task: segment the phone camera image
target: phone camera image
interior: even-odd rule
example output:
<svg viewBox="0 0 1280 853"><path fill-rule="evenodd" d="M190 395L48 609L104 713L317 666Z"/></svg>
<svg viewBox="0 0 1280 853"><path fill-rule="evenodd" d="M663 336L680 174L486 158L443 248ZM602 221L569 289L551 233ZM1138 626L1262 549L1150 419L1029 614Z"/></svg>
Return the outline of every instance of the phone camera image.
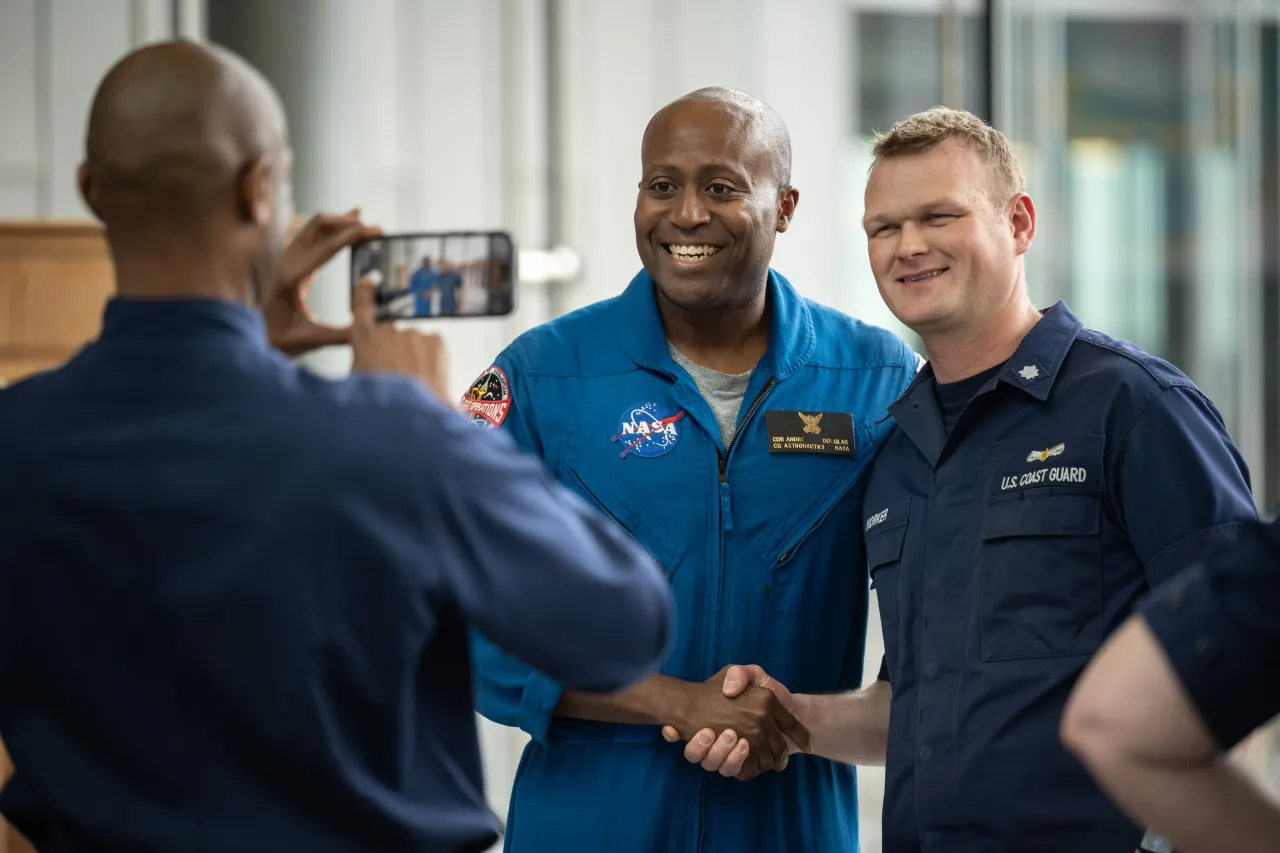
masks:
<svg viewBox="0 0 1280 853"><path fill-rule="evenodd" d="M504 316L514 311L515 251L511 236L503 232L450 232L448 233L388 235L356 245L352 251L352 283L367 279L375 288L378 316L381 321L460 317Z"/></svg>

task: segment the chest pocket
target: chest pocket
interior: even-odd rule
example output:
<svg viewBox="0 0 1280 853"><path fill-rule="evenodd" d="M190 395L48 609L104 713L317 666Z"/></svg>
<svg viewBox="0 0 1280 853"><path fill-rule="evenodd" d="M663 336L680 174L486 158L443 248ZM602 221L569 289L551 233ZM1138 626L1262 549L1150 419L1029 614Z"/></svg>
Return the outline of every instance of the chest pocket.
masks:
<svg viewBox="0 0 1280 853"><path fill-rule="evenodd" d="M1101 642L1102 569L1101 554L1103 436L1080 436L1049 447L1000 447L996 451L981 529L979 577L981 581L980 622L983 661L993 661L1092 654Z"/></svg>
<svg viewBox="0 0 1280 853"><path fill-rule="evenodd" d="M898 660L900 623L899 614L899 600L900 567L909 517L909 497L904 496L886 503L863 519L864 537L872 590L876 593L882 629L886 659L893 664ZM869 496L863 508L874 509L877 505Z"/></svg>
<svg viewBox="0 0 1280 853"><path fill-rule="evenodd" d="M661 534L659 526L650 522L651 508L646 507L637 490L605 467L589 463L570 451L562 461L560 481L590 504L594 508L604 513L651 554L669 578L679 565L681 554L671 546L669 538Z"/></svg>

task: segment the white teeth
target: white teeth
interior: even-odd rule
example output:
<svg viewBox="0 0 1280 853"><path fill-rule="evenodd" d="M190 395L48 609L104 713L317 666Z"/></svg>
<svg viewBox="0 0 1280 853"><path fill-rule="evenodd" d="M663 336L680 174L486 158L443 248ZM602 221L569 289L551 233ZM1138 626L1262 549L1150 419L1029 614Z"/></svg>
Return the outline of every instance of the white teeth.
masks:
<svg viewBox="0 0 1280 853"><path fill-rule="evenodd" d="M946 270L936 270L923 274L907 278L906 281L915 282L938 276Z"/></svg>
<svg viewBox="0 0 1280 853"><path fill-rule="evenodd" d="M708 257L717 253L720 251L720 247L714 246L700 246L668 244L666 248L669 253L676 257L684 259L696 259Z"/></svg>

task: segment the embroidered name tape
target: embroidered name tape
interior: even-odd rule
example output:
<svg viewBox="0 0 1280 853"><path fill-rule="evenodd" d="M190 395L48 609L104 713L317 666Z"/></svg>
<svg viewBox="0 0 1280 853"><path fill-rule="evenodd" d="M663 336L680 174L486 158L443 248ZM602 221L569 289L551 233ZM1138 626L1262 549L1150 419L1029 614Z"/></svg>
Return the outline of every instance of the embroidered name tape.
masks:
<svg viewBox="0 0 1280 853"><path fill-rule="evenodd" d="M765 413L770 453L811 453L854 457L856 453L853 420L851 413L841 412L823 412L784 410L770 410Z"/></svg>

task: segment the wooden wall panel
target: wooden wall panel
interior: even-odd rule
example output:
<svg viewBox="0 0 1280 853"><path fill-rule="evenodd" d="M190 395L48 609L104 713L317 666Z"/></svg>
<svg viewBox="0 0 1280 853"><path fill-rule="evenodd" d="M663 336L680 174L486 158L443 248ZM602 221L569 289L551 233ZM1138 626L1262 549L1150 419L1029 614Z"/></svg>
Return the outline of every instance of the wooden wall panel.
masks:
<svg viewBox="0 0 1280 853"><path fill-rule="evenodd" d="M34 371L58 366L98 334L104 304L114 290L114 278L102 228L93 221L0 221L0 380L10 383Z"/></svg>
<svg viewBox="0 0 1280 853"><path fill-rule="evenodd" d="M0 254L0 343L13 340L17 334L16 325L18 287L17 283L18 267L12 260Z"/></svg>
<svg viewBox="0 0 1280 853"><path fill-rule="evenodd" d="M103 308L114 289L110 265L100 258L69 258L51 256L30 258L25 267L26 280L21 295L18 321L23 331L22 344L34 351L54 350L61 352L78 347L96 336L100 327Z"/></svg>
<svg viewBox="0 0 1280 853"><path fill-rule="evenodd" d="M46 354L10 355L0 354L0 387L17 381L23 377L36 373L56 368L66 360L62 355L55 353Z"/></svg>

